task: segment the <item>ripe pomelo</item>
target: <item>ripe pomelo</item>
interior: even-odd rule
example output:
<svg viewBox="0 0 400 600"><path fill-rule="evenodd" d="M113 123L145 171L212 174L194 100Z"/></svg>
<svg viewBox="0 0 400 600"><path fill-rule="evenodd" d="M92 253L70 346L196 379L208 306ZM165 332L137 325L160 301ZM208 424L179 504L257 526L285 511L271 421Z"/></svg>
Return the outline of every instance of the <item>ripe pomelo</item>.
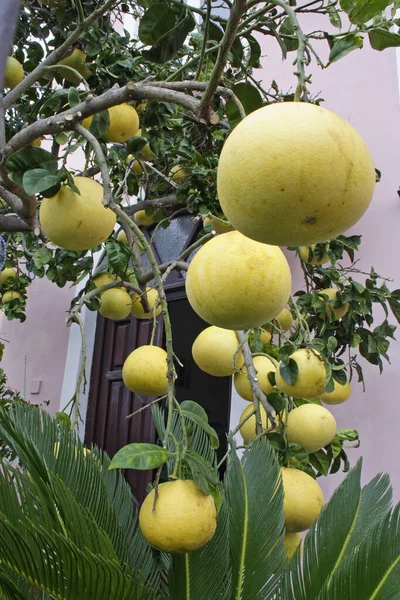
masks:
<svg viewBox="0 0 400 600"><path fill-rule="evenodd" d="M123 365L122 376L124 383L129 390L137 394L144 396L159 396L165 394L168 388L168 383L167 374L168 370L167 361L167 354L165 350L157 346L145 345L137 348L129 354Z"/></svg>
<svg viewBox="0 0 400 600"><path fill-rule="evenodd" d="M307 263L311 265L318 266L326 263L330 261L330 258L326 251L325 251L320 259L314 256L313 252L315 245L310 246L312 247L304 246L300 246L299 251L299 255L302 261Z"/></svg>
<svg viewBox="0 0 400 600"><path fill-rule="evenodd" d="M260 326L275 317L287 303L291 288L291 274L286 258L279 248L256 242L244 236L236 230L213 238L205 244L195 255L189 266L186 279L186 291L189 302L196 313L208 323L226 329L245 330Z"/></svg>
<svg viewBox="0 0 400 600"><path fill-rule="evenodd" d="M45 234L52 243L68 250L86 250L94 247L105 241L113 231L116 221L116 215L108 208L104 207L102 203L103 193L103 188L98 182L86 177L74 177L74 183L80 192L80 196L67 186L62 186L58 192L52 197L42 199L39 215L41 224Z"/></svg>
<svg viewBox="0 0 400 600"><path fill-rule="evenodd" d="M271 393L275 388L271 384L268 378L268 373L277 371L273 362L266 356L260 356L262 355L253 357L253 363L257 373L257 378L259 386L265 394ZM241 372L234 375L234 386L238 394L247 401L252 401L253 399L249 379L248 381L247 372L244 367Z"/></svg>
<svg viewBox="0 0 400 600"><path fill-rule="evenodd" d="M97 275L93 278L93 282L96 288L104 286L117 280L117 278L115 275L105 272L104 272Z"/></svg>
<svg viewBox="0 0 400 600"><path fill-rule="evenodd" d="M375 169L369 150L360 135L345 121L330 111L313 104L296 102L282 102L266 106L251 113L235 127L225 143L220 156L217 175L218 193L222 210L231 224L243 234L261 242L283 246L309 245L331 239L346 231L360 219L369 206L375 186Z"/></svg>
<svg viewBox="0 0 400 600"><path fill-rule="evenodd" d="M317 292L320 297L326 304L326 311L328 315L331 320L338 320L343 317L347 314L349 307L349 303L344 303L341 307L336 308L331 304L335 303L338 291L338 290L332 288L321 289ZM326 300L322 295L328 296L328 300Z"/></svg>
<svg viewBox="0 0 400 600"><path fill-rule="evenodd" d="M127 103L125 103L108 108L110 123L108 129L103 135L104 139L109 142L121 143L126 141L132 137L135 136L139 128L139 118L135 109Z"/></svg>
<svg viewBox="0 0 400 600"><path fill-rule="evenodd" d="M293 397L312 398L317 397L324 392L326 376L325 366L320 354L316 351L308 348L304 348L296 350L289 358L297 362L298 374L296 381L292 384L287 383L283 378L280 372L280 367L276 372L276 387L282 392Z"/></svg>
<svg viewBox="0 0 400 600"><path fill-rule="evenodd" d="M10 267L8 267L3 269L0 273L0 285L1 285L11 278L13 279L17 278L17 273L15 269Z"/></svg>
<svg viewBox="0 0 400 600"><path fill-rule="evenodd" d="M149 312L145 312L141 303L139 295L135 292L131 295L131 314L140 319L148 319L153 318L153 309L155 304L159 297L158 291L154 288L148 287L147 286L146 291L147 300L151 310ZM162 308L159 303L156 309L156 317L161 313Z"/></svg>
<svg viewBox="0 0 400 600"><path fill-rule="evenodd" d="M317 482L309 475L304 472L297 469L281 467L281 470L284 493L284 505L285 523L286 531L289 533L301 532L307 530L318 516L324 504L324 498L322 490Z"/></svg>
<svg viewBox="0 0 400 600"><path fill-rule="evenodd" d="M194 360L198 367L208 374L219 377L224 376L230 376L235 372L233 366L233 358L238 349L239 343L238 339L234 331L213 326L211 326L201 331L195 340L192 347L192 355ZM239 369L243 366L243 356L241 351L236 354L235 363L236 368Z"/></svg>
<svg viewBox="0 0 400 600"><path fill-rule="evenodd" d="M178 480L158 484L158 499L153 513L155 490L153 489L144 500L139 513L139 525L144 536L150 544L163 551L174 553L184 553L196 550L205 545L214 535L216 527L216 510L213 498L199 489L192 480Z"/></svg>
<svg viewBox="0 0 400 600"><path fill-rule="evenodd" d="M351 393L351 386L348 381L343 385L334 380L334 390L331 392L325 392L319 396L320 400L326 404L331 405L341 404L346 401L350 397Z"/></svg>
<svg viewBox="0 0 400 600"><path fill-rule="evenodd" d="M329 444L335 436L337 428L335 419L331 412L318 404L308 403L300 406L291 411L288 415L286 432L288 441L299 444L310 453L316 452Z"/></svg>
<svg viewBox="0 0 400 600"><path fill-rule="evenodd" d="M24 73L23 68L21 64L18 60L13 57L9 56L6 62L4 77L4 87L13 89L15 87L24 80Z"/></svg>
<svg viewBox="0 0 400 600"><path fill-rule="evenodd" d="M245 444L249 444L253 440L256 438L256 418L255 414L250 417L247 420L240 428L240 433L242 437ZM265 409L260 404L260 408L261 420L263 429L266 429L271 426L266 413ZM254 405L252 402L242 413L239 419L239 423L245 419L249 413L251 413L254 409Z"/></svg>
<svg viewBox="0 0 400 600"><path fill-rule="evenodd" d="M281 330L284 332L288 331L291 327L293 323L293 318L291 313L289 309L285 308L275 317ZM276 332L276 328L269 324L265 326L267 331L272 332Z"/></svg>
<svg viewBox="0 0 400 600"><path fill-rule="evenodd" d="M147 214L146 210L140 210L135 213L134 212L133 218L135 222L139 225L144 226L148 226L154 223L155 222L152 214Z"/></svg>
<svg viewBox="0 0 400 600"><path fill-rule="evenodd" d="M117 321L125 318L130 314L131 308L131 299L126 289L116 288L112 288L105 291L101 294L101 304L99 309L99 313L106 318Z"/></svg>
<svg viewBox="0 0 400 600"><path fill-rule="evenodd" d="M300 533L286 533L284 537L283 543L287 553L287 557L289 561L302 541L302 537Z"/></svg>
<svg viewBox="0 0 400 600"><path fill-rule="evenodd" d="M2 304L4 304L18 298L22 298L21 294L19 292L15 291L7 291L2 295L1 300Z"/></svg>
<svg viewBox="0 0 400 600"><path fill-rule="evenodd" d="M170 170L168 174L168 176L172 181L178 185L181 185L187 178L189 176L187 172L181 165L178 164L173 166Z"/></svg>

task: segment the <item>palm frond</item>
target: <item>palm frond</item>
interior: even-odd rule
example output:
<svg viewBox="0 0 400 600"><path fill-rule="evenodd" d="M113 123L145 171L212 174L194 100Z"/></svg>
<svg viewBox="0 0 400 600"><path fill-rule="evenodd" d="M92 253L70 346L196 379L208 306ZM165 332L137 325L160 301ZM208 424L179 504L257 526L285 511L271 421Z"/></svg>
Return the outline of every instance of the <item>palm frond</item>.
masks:
<svg viewBox="0 0 400 600"><path fill-rule="evenodd" d="M392 513L390 512L392 492L388 475L378 475L368 485L361 489L360 481L362 461L359 461L336 491L311 528L304 541L303 552L297 551L289 564L281 585L281 597L287 600L331 600L338 598L352 600L367 600L368 594L360 592L360 586L352 588L352 595L345 597L344 592L349 582L342 583L349 575L348 569L355 557L361 553L377 528L384 528L387 541L390 547L392 533L385 523ZM343 595L334 596L337 589L342 589ZM367 561L361 572L370 568ZM387 559L387 565L391 564L391 554ZM368 554L363 553L364 559L368 559Z"/></svg>
<svg viewBox="0 0 400 600"><path fill-rule="evenodd" d="M172 600L229 600L231 591L231 578L229 554L227 550L229 542L228 537L228 504L224 500L218 517L216 533L210 542L200 550L182 555L173 555L168 580L170 593Z"/></svg>
<svg viewBox="0 0 400 600"><path fill-rule="evenodd" d="M232 581L231 600L267 600L274 597L280 574L283 567L285 554L283 546L284 524L282 487L279 467L275 453L265 438L261 438L253 443L244 453L241 462L234 451L230 454L225 482L225 486L229 510L229 542L231 557Z"/></svg>

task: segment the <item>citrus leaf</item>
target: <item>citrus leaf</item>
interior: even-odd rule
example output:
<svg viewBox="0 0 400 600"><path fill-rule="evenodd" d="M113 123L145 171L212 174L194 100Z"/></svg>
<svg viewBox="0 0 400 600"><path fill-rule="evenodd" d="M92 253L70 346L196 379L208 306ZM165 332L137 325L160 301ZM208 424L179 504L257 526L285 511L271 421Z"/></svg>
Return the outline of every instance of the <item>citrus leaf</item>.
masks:
<svg viewBox="0 0 400 600"><path fill-rule="evenodd" d="M351 22L358 25L362 25L372 19L376 15L380 13L385 10L388 5L391 4L392 0L357 0L357 1L354 7L349 13L349 18Z"/></svg>
<svg viewBox="0 0 400 600"><path fill-rule="evenodd" d="M348 54L352 51L363 47L363 38L359 34L351 33L345 37L335 43L332 48L329 57L329 65L339 60Z"/></svg>
<svg viewBox="0 0 400 600"><path fill-rule="evenodd" d="M283 21L279 31L280 35L287 35L294 36L294 30L292 22L290 18L286 17ZM293 51L297 51L299 43L297 37L293 38L294 39L284 37L284 43L288 52Z"/></svg>
<svg viewBox="0 0 400 600"><path fill-rule="evenodd" d="M44 246L44 247L37 249L34 253L33 257L34 263L37 268L41 268L49 263L52 258L53 254L51 250L48 248Z"/></svg>
<svg viewBox="0 0 400 600"><path fill-rule="evenodd" d="M157 41L174 28L175 22L175 11L165 4L157 3L150 7L143 16L140 21L138 33L141 42L146 45L153 46Z"/></svg>
<svg viewBox="0 0 400 600"><path fill-rule="evenodd" d="M215 449L219 447L219 439L217 434L213 428L208 424L208 419L207 415L205 411L198 403L191 401L183 401L180 406L183 416L188 419L195 423L209 435L211 443L211 447Z"/></svg>
<svg viewBox="0 0 400 600"><path fill-rule="evenodd" d="M195 483L197 487L207 494L210 494L209 484L213 485L214 488L218 485L218 478L212 466L206 459L196 452L190 449L185 455L185 461L190 469Z"/></svg>
<svg viewBox="0 0 400 600"><path fill-rule="evenodd" d="M164 464L172 455L172 453L166 449L156 445L147 443L132 443L120 449L114 456L109 467L110 469L114 469L118 468L125 469L147 470L156 468Z"/></svg>
<svg viewBox="0 0 400 600"><path fill-rule="evenodd" d="M71 108L72 108L80 103L81 101L79 94L76 88L72 87L68 89L68 102Z"/></svg>
<svg viewBox="0 0 400 600"><path fill-rule="evenodd" d="M263 103L260 93L256 87L247 82L242 82L233 86L232 90L242 104L246 114L247 115L261 107ZM239 110L236 104L233 100L229 100L226 104L226 111L231 127L233 127L239 123L242 118L240 115Z"/></svg>
<svg viewBox="0 0 400 600"><path fill-rule="evenodd" d="M58 185L59 187L59 180L57 175L48 174L50 173L45 169L37 168L26 171L23 176L22 183L24 188L29 195L37 194L53 188ZM54 194L55 193L59 190L55 190Z"/></svg>
<svg viewBox="0 0 400 600"><path fill-rule="evenodd" d="M329 468L332 461L322 449L318 451L309 455L309 460L311 464L317 471L325 476L329 473Z"/></svg>
<svg viewBox="0 0 400 600"><path fill-rule="evenodd" d="M170 30L154 44L150 50L143 51L143 55L146 59L158 64L162 64L172 59L180 49L184 43L188 34L194 29L196 23L191 13L187 13L187 16L178 23L174 28Z"/></svg>
<svg viewBox="0 0 400 600"><path fill-rule="evenodd" d="M57 172L57 161L51 153L39 147L26 147L16 152L10 156L6 163L6 167L11 179L16 183L22 185L23 176L25 172L36 168L45 169L49 173L55 175Z"/></svg>
<svg viewBox="0 0 400 600"><path fill-rule="evenodd" d="M294 359L290 358L287 365L281 363L279 368L281 376L285 382L289 385L293 385L296 381L298 377L298 365Z"/></svg>
<svg viewBox="0 0 400 600"><path fill-rule="evenodd" d="M90 125L89 130L96 138L101 138L108 129L110 124L109 112L110 111L106 110L101 112L94 115L92 121Z"/></svg>
<svg viewBox="0 0 400 600"><path fill-rule="evenodd" d="M370 43L372 48L376 50L381 51L389 47L396 47L400 46L400 34L391 32L385 29L381 28L376 29L372 30L368 33Z"/></svg>

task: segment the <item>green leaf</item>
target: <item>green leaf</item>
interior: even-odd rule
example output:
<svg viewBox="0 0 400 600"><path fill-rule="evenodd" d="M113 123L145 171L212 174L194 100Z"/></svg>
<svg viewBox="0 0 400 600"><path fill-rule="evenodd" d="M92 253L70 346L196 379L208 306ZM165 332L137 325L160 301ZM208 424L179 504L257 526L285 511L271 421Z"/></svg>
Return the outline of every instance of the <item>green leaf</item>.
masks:
<svg viewBox="0 0 400 600"><path fill-rule="evenodd" d="M381 51L387 48L392 47L396 47L400 46L400 34L391 32L385 29L381 28L377 28L372 30L368 32L369 40L372 48L375 50Z"/></svg>
<svg viewBox="0 0 400 600"><path fill-rule="evenodd" d="M392 312L398 323L400 323L400 302L396 299L394 298L392 293L392 297L388 297L388 303Z"/></svg>
<svg viewBox="0 0 400 600"><path fill-rule="evenodd" d="M260 45L256 39L251 35L247 37L246 38L249 43L250 47L250 57L248 60L248 66L253 68L257 68L260 66L259 61L259 60L261 56L261 49Z"/></svg>
<svg viewBox="0 0 400 600"><path fill-rule="evenodd" d="M122 271L126 269L129 263L131 256L131 252L129 248L124 244L120 244L117 240L113 239L108 239L105 244L109 264L115 272Z"/></svg>
<svg viewBox="0 0 400 600"><path fill-rule="evenodd" d="M283 21L279 31L280 34L294 36L294 30L292 22L290 18L286 17ZM294 39L284 37L284 43L288 52L292 51L296 51L298 48L299 42L297 37L292 38Z"/></svg>
<svg viewBox="0 0 400 600"><path fill-rule="evenodd" d="M338 11L335 7L336 6L329 6L328 5L327 10L329 17L330 22L333 26L339 28L339 30L342 26L342 23L340 15Z"/></svg>
<svg viewBox="0 0 400 600"><path fill-rule="evenodd" d="M210 494L209 483L216 487L218 480L215 470L209 462L199 454L193 450L188 450L185 455L185 460L192 473L193 479L196 484L205 494Z"/></svg>
<svg viewBox="0 0 400 600"><path fill-rule="evenodd" d="M180 406L184 417L190 420L195 423L209 435L212 447L213 448L219 448L219 439L217 434L213 428L208 424L208 419L207 415L205 411L198 403L191 401L183 401Z"/></svg>
<svg viewBox="0 0 400 600"><path fill-rule="evenodd" d="M133 443L127 445L122 448L114 455L109 468L112 469L128 469L147 470L157 468L165 463L173 455L169 451L157 445L146 443Z"/></svg>
<svg viewBox="0 0 400 600"><path fill-rule="evenodd" d="M363 38L358 34L354 33L350 33L345 37L334 43L329 56L329 65L341 59L352 51L363 47Z"/></svg>
<svg viewBox="0 0 400 600"><path fill-rule="evenodd" d="M325 476L328 475L331 462L331 460L328 456L325 451L321 449L309 455L311 465L320 473Z"/></svg>
<svg viewBox="0 0 400 600"><path fill-rule="evenodd" d="M18 184L22 186L23 176L26 171L32 170L37 168L44 169L49 173L55 175L57 172L57 161L51 153L39 147L27 147L18 151L9 157L6 163L6 167L11 179Z"/></svg>
<svg viewBox="0 0 400 600"><path fill-rule="evenodd" d="M358 25L362 25L369 21L375 16L385 10L388 5L391 4L392 0L357 0L353 9L349 13L349 18L351 22Z"/></svg>
<svg viewBox="0 0 400 600"><path fill-rule="evenodd" d="M340 0L340 6L344 12L348 13L347 14L354 8L356 4L356 0Z"/></svg>
<svg viewBox="0 0 400 600"><path fill-rule="evenodd" d="M146 45L152 46L157 43L157 41L169 32L175 25L175 11L165 4L158 3L152 5L145 13L140 20L138 34L141 42Z"/></svg>
<svg viewBox="0 0 400 600"><path fill-rule="evenodd" d="M263 104L262 98L257 88L248 82L242 82L233 86L232 90L242 104L247 115L261 107ZM226 104L226 110L229 121L232 128L242 120L237 105L233 100L229 100Z"/></svg>
<svg viewBox="0 0 400 600"><path fill-rule="evenodd" d="M22 183L24 188L29 195L37 194L58 186L60 186L58 176L50 174L46 169L37 168L26 171L23 176ZM58 188L50 195L54 195L57 192L59 188Z"/></svg>
<svg viewBox="0 0 400 600"><path fill-rule="evenodd" d="M281 376L285 382L289 385L294 385L298 377L298 365L294 359L290 358L288 364L289 365L280 364L279 368Z"/></svg>
<svg viewBox="0 0 400 600"><path fill-rule="evenodd" d="M300 445L296 443L289 443L290 461L291 466L298 468L308 464L310 456L308 452Z"/></svg>
<svg viewBox="0 0 400 600"><path fill-rule="evenodd" d="M52 258L53 254L51 250L44 246L35 251L33 257L34 263L36 267L40 269L41 268L49 263Z"/></svg>
<svg viewBox="0 0 400 600"><path fill-rule="evenodd" d="M353 429L346 428L342 428L337 430L336 435L339 440L345 441L358 441L359 439L359 435L357 431Z"/></svg>
<svg viewBox="0 0 400 600"><path fill-rule="evenodd" d="M96 138L101 138L108 129L110 124L109 112L110 111L106 110L101 112L94 115L92 121L90 125L89 130Z"/></svg>
<svg viewBox="0 0 400 600"><path fill-rule="evenodd" d="M81 97L80 99L79 93L76 88L72 87L71 86L68 90L68 102L71 108L72 108L77 105L81 102Z"/></svg>
<svg viewBox="0 0 400 600"><path fill-rule="evenodd" d="M158 40L156 44L154 44L150 50L143 51L143 56L148 60L155 63L162 64L171 60L184 44L187 36L195 27L196 23L191 13L187 12L186 16L172 29Z"/></svg>
<svg viewBox="0 0 400 600"><path fill-rule="evenodd" d="M252 443L245 451L240 462L234 448L229 456L225 485L229 515L229 529L232 577L232 599L257 600L274 597L284 562L283 535L284 530L283 499L280 471L275 452L265 438L260 438Z"/></svg>

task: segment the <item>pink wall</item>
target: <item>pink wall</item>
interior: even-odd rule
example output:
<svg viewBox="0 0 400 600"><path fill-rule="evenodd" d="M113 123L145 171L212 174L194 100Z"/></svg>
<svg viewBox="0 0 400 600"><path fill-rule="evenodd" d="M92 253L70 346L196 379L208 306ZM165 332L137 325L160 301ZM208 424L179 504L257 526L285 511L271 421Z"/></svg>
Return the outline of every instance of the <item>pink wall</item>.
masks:
<svg viewBox="0 0 400 600"><path fill-rule="evenodd" d="M368 272L372 264L380 275L393 278L389 285L392 290L400 287L400 265L397 252L400 223L400 202L397 192L399 186L400 126L399 93L396 56L394 48L377 53L366 46L362 51L355 51L324 71L314 66L311 90L313 96L320 91L325 101L322 105L336 113L352 124L364 138L370 149L376 165L382 172L382 180L377 186L373 202L365 216L349 233L363 234L359 268ZM400 471L398 467L400 410L398 395L400 384L400 346L394 342L390 350L391 366L385 363L382 377L377 368L363 361L367 389L364 395L360 384L354 382L352 398L341 406L331 407L340 427L350 427L359 430L362 446L357 450L349 450L349 457L353 465L359 456L364 456L363 479L367 483L378 471L390 472L396 498L400 500ZM265 38L260 40L263 45L262 71L256 73L267 87L274 77L283 90L294 89L296 82L291 61L296 55L290 52L290 59L282 63L280 52L275 42ZM322 483L326 496L330 496L342 478L340 473L325 479ZM293 265L295 290L302 287L303 283L299 266ZM319 23L305 18L304 23L308 30L317 29ZM324 45L319 42L315 47L325 62L327 57L323 52Z"/></svg>
<svg viewBox="0 0 400 600"><path fill-rule="evenodd" d="M8 321L3 315L0 322L0 338L6 340L4 356L1 366L7 374L9 385L23 394L26 379L26 400L36 404L40 404L51 401L47 408L52 414L59 409L59 405L64 372L69 334L69 330L66 326L66 312L74 295L73 290L69 288L60 288L46 279L35 279L29 288L26 313L27 319L23 324L16 320ZM35 382L41 379L40 392L35 394Z"/></svg>

